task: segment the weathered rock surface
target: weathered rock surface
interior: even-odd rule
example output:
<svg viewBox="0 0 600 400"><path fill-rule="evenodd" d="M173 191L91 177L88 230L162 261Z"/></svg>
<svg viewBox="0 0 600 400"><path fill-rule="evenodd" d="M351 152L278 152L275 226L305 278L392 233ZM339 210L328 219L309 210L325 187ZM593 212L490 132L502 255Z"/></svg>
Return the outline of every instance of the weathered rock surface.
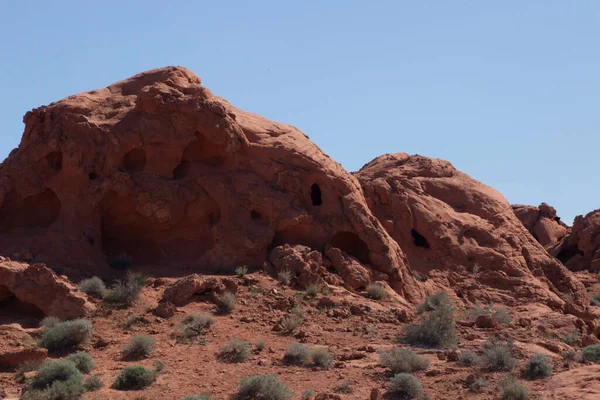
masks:
<svg viewBox="0 0 600 400"><path fill-rule="evenodd" d="M523 205L511 205L515 214L527 229L540 244L546 248L552 247L568 234L569 230L568 226L560 220L554 208L545 203L541 203L538 207Z"/></svg>
<svg viewBox="0 0 600 400"><path fill-rule="evenodd" d="M238 110L203 87L198 77L182 67L169 67L143 73L105 88L72 96L30 112L24 117L25 131L21 142L0 167L0 250L5 254L28 254L32 259L63 267L96 272L122 253L129 255L137 265L157 264L206 272L220 268L234 269L238 265L262 265L268 258L268 249L286 244L303 245L322 252L333 246L353 256L366 268L385 273L396 290L407 298L418 299L424 294L409 272L402 252L369 210L357 180L326 155L298 129Z"/></svg>
<svg viewBox="0 0 600 400"><path fill-rule="evenodd" d="M572 298L580 307L585 303L585 289L560 262L549 255L544 249L526 230L502 195L454 168L448 161L398 153L381 156L367 164L356 174L362 185L370 207L405 253L413 270L428 277L434 287L451 287L460 296L470 299L497 301L507 304L515 304L524 300L542 302L557 307L571 307L564 304Z"/></svg>
<svg viewBox="0 0 600 400"><path fill-rule="evenodd" d="M237 285L233 279L213 277L205 277L197 274L193 274L179 279L174 283L165 289L161 303L170 303L176 306L185 305L195 294L204 295L208 295L211 299L215 300L226 291L236 294L237 290Z"/></svg>
<svg viewBox="0 0 600 400"><path fill-rule="evenodd" d="M600 270L600 210L595 210L584 216L577 216L569 234L560 242L549 249L549 252L556 257L570 269L575 271L584 270L591 270L596 271Z"/></svg>
<svg viewBox="0 0 600 400"><path fill-rule="evenodd" d="M42 264L27 265L27 264L3 260L0 264L0 301L12 296L23 302L34 306L48 316L53 316L63 319L70 319L84 316L88 311L92 311L94 307L87 299L86 295L82 293L66 279L58 276L51 270Z"/></svg>

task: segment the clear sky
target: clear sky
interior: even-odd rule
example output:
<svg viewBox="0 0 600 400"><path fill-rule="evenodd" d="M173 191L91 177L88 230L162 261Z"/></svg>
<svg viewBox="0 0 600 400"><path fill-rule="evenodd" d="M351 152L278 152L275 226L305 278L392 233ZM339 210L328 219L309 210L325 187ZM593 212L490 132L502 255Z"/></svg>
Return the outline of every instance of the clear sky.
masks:
<svg viewBox="0 0 600 400"><path fill-rule="evenodd" d="M144 70L170 65L182 65L194 71L208 88L240 108L298 127L348 170L355 170L382 153L404 152L448 159L458 168L503 193L512 203L539 204L543 200L556 207L565 221L600 207L598 172L600 144L600 2L594 0L414 1L309 1L197 1L119 0L87 1L31 0L2 2L0 6L0 102L0 156L2 160L18 144L23 131L22 116L26 111L75 93L99 88Z"/></svg>

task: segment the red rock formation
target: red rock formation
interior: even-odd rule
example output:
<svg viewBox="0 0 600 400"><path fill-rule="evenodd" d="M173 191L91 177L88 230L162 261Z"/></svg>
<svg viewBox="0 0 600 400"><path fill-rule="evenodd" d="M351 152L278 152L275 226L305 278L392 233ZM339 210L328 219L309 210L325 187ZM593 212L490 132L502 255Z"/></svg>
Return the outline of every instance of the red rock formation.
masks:
<svg viewBox="0 0 600 400"><path fill-rule="evenodd" d="M107 266L110 259L126 253L138 265L159 264L179 270L186 268L201 271L265 263L270 248L286 244L300 244L323 252L331 246L348 253L370 269L384 273L397 291L409 298L418 299L423 293L408 271L403 253L369 211L357 180L327 156L302 133L292 126L276 123L236 109L201 85L199 78L184 68L170 67L146 72L102 89L75 95L27 113L24 119L26 127L21 143L0 167L0 253L10 255L14 253L27 254L34 260L68 268L98 272L98 266Z"/></svg>
<svg viewBox="0 0 600 400"><path fill-rule="evenodd" d="M546 248L549 248L555 245L569 232L569 227L560 220L554 208L545 203L541 203L539 207L520 205L511 205L515 214L536 240Z"/></svg>
<svg viewBox="0 0 600 400"><path fill-rule="evenodd" d="M514 214L509 203L497 192L454 168L449 162L401 153L381 156L367 164L356 174L362 185L370 207L405 253L413 270L428 276L436 287L451 287L458 295L471 299L498 301L508 304L515 304L523 299L539 301L554 306L565 307L565 300L573 298L580 306L586 302L584 286L578 281L531 236Z"/></svg>
<svg viewBox="0 0 600 400"><path fill-rule="evenodd" d="M596 271L600 270L600 209L591 212L584 216L577 216L570 233L560 242L548 250L548 251L566 265L570 270L591 270Z"/></svg>
<svg viewBox="0 0 600 400"><path fill-rule="evenodd" d="M35 264L30 266L26 264L8 261L1 261L0 266L0 301L13 296L22 302L34 306L47 316L53 316L63 319L70 319L84 316L89 311L93 310L94 306L88 301L86 296L80 292L67 280L56 275L53 271L41 264Z"/></svg>

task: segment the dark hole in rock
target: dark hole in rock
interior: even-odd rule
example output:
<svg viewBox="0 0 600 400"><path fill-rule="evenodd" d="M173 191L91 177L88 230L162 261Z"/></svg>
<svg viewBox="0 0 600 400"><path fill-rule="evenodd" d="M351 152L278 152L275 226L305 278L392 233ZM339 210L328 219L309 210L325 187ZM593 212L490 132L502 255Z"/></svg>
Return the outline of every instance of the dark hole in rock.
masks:
<svg viewBox="0 0 600 400"><path fill-rule="evenodd" d="M53 169L59 172L62 168L62 152L58 151L54 151L45 156L49 166Z"/></svg>
<svg viewBox="0 0 600 400"><path fill-rule="evenodd" d="M411 233L413 240L413 242L415 246L427 249L431 248L426 238L419 233L419 232L412 228Z"/></svg>
<svg viewBox="0 0 600 400"><path fill-rule="evenodd" d="M583 255L583 251L582 253L576 245L575 246L571 246L563 248L559 253L556 258L564 264L566 264L570 259L579 254L579 255Z"/></svg>
<svg viewBox="0 0 600 400"><path fill-rule="evenodd" d="M182 160L180 164L173 170L173 179L178 180L186 178L188 176L190 168L190 164L187 160Z"/></svg>
<svg viewBox="0 0 600 400"><path fill-rule="evenodd" d="M97 172L94 171L90 173L89 174L88 176L90 180L96 180L98 177L99 176Z"/></svg>
<svg viewBox="0 0 600 400"><path fill-rule="evenodd" d="M0 230L7 230L17 228L46 228L56 220L61 210L61 203L57 196L51 189L47 188L44 192L21 199L13 192L7 195L0 209Z"/></svg>
<svg viewBox="0 0 600 400"><path fill-rule="evenodd" d="M539 242L538 236L534 233L532 235L535 240Z"/></svg>
<svg viewBox="0 0 600 400"><path fill-rule="evenodd" d="M252 210L251 213L251 218L254 220L259 220L263 217L262 216L258 211L254 210Z"/></svg>
<svg viewBox="0 0 600 400"><path fill-rule="evenodd" d="M41 319L45 317L43 312L33 305L22 301L17 298L10 292L0 300L0 325L5 325L15 323L19 324L24 328L37 328ZM5 291L3 287L1 291Z"/></svg>
<svg viewBox="0 0 600 400"><path fill-rule="evenodd" d="M555 216L557 217L554 217L554 221L556 222L560 222L561 220L559 216Z"/></svg>
<svg viewBox="0 0 600 400"><path fill-rule="evenodd" d="M352 232L343 231L335 234L331 241L331 246L339 249L353 256L361 262L367 264L369 263L369 249L366 243L362 240L361 240L357 234Z"/></svg>
<svg viewBox="0 0 600 400"><path fill-rule="evenodd" d="M311 195L312 205L314 206L318 206L322 205L322 196L321 191L319 186L316 183L311 186Z"/></svg>
<svg viewBox="0 0 600 400"><path fill-rule="evenodd" d="M123 161L123 165L126 170L131 172L142 171L146 164L146 154L144 150L140 148L135 149L131 150L125 154Z"/></svg>

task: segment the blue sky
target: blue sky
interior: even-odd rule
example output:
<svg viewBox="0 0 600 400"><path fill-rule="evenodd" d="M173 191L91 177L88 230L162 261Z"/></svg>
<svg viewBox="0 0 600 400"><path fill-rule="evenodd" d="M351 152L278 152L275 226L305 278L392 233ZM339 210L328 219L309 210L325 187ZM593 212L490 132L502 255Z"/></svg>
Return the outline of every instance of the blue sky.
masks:
<svg viewBox="0 0 600 400"><path fill-rule="evenodd" d="M22 116L26 111L75 93L102 87L147 69L180 64L194 71L211 90L240 108L298 127L348 170L355 170L382 153L404 152L442 158L479 180L501 191L512 203L539 204L543 200L556 207L565 221L600 207L597 159L600 142L600 2L555 0L503 1L310 1L104 1L99 2L34 0L3 2L0 8L0 62L0 159L18 144L23 131Z"/></svg>

